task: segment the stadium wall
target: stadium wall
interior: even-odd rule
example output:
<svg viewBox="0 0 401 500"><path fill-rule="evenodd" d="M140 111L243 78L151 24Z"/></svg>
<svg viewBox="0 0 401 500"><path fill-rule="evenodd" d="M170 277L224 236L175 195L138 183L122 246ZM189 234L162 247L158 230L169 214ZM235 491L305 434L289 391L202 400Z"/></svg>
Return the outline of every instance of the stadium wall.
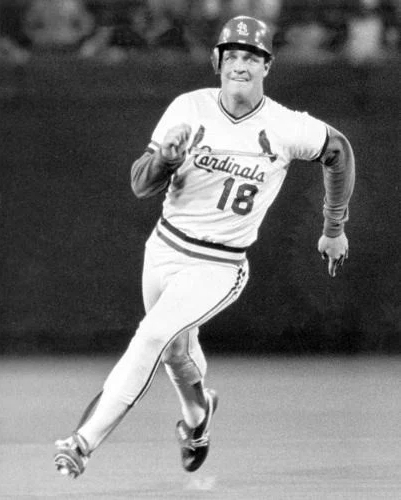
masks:
<svg viewBox="0 0 401 500"><path fill-rule="evenodd" d="M160 213L161 198L138 201L131 192L129 181L130 164L142 152L159 117L170 100L180 92L218 84L208 65L195 65L184 58L171 65L146 59L115 67L100 66L65 58L57 61L41 57L24 68L6 68L0 76L1 190L1 330L0 353L21 353L122 352L142 317L141 272L144 243ZM356 68L343 63L306 67L276 63L266 84L266 93L290 107L306 110L343 131L351 141L357 158L357 187L352 201L347 232L350 242L350 257L336 279L329 278L316 248L322 225L322 176L320 166L296 162L291 167L283 189L262 226L259 240L250 251L251 279L239 302L203 327L201 337L207 352L280 353L322 353L401 352L400 259L400 186L399 97L400 64Z"/></svg>

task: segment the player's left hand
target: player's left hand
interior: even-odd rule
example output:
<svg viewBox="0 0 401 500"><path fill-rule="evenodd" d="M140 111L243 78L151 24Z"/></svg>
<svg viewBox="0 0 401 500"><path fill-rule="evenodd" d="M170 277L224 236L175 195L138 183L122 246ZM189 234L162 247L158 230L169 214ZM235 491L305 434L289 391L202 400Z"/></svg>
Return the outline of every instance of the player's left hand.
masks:
<svg viewBox="0 0 401 500"><path fill-rule="evenodd" d="M336 272L338 267L343 265L344 261L348 258L348 240L344 232L340 236L332 238L324 235L321 236L318 243L318 250L321 254L324 261L328 259L328 272L331 277L336 277Z"/></svg>

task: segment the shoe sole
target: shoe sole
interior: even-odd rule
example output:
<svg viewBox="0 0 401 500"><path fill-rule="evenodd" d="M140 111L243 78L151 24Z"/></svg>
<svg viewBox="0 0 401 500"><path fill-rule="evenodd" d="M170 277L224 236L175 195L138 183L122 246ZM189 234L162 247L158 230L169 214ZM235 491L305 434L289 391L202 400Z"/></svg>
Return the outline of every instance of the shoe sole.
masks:
<svg viewBox="0 0 401 500"><path fill-rule="evenodd" d="M54 460L55 465L59 473L65 476L71 476L76 479L84 471L84 467L80 467L75 458L71 457L67 451L63 451L65 452L60 452L55 455Z"/></svg>

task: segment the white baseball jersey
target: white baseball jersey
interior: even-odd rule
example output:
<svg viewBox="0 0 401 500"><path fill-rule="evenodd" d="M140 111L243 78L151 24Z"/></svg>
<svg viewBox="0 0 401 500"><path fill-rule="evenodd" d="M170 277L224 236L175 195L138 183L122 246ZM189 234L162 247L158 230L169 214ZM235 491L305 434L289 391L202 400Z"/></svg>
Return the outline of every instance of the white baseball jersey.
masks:
<svg viewBox="0 0 401 500"><path fill-rule="evenodd" d="M185 161L172 176L163 205L163 216L168 226L159 224L158 231L167 238L177 238L174 242L181 246L182 234L186 235L189 246L192 239L230 247L239 256L235 249L245 250L256 240L259 227L269 207L276 197L285 178L289 164L294 159L315 160L321 153L327 138L326 124L304 112L293 111L265 96L254 110L241 118L235 118L226 111L221 102L221 91L217 88L207 88L180 95L169 106L155 128L149 148L154 151L158 149L169 129L181 123L189 124L192 130Z"/></svg>

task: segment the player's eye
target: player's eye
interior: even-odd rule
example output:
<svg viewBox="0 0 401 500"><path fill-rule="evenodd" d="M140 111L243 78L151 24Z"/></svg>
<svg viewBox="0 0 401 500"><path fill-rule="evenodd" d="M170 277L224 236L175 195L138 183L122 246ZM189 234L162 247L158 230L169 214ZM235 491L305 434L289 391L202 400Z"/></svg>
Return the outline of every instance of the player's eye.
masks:
<svg viewBox="0 0 401 500"><path fill-rule="evenodd" d="M227 52L226 52L223 59L226 61L231 61L235 59L235 55L233 53Z"/></svg>
<svg viewBox="0 0 401 500"><path fill-rule="evenodd" d="M259 57L254 54L252 54L246 59L252 63L258 63L259 61Z"/></svg>

